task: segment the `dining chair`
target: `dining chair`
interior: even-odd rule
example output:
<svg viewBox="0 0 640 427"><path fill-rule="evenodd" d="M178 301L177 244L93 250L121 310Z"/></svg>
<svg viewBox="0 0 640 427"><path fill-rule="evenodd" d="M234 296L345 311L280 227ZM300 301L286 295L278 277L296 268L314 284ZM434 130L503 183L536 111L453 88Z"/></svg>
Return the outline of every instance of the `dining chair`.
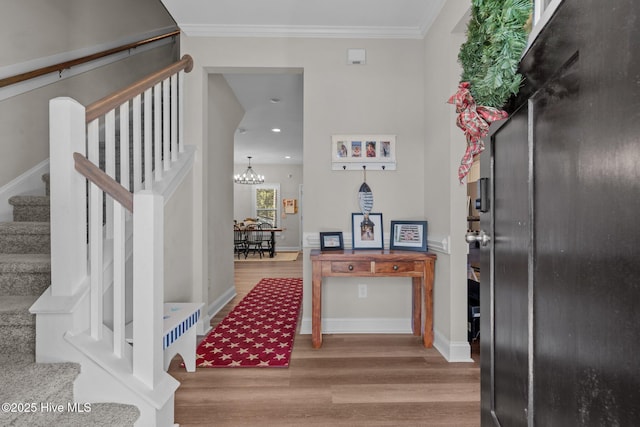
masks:
<svg viewBox="0 0 640 427"><path fill-rule="evenodd" d="M234 254L235 252L240 260L240 254L244 254L246 260L248 254L248 248L247 233L238 226L234 226Z"/></svg>

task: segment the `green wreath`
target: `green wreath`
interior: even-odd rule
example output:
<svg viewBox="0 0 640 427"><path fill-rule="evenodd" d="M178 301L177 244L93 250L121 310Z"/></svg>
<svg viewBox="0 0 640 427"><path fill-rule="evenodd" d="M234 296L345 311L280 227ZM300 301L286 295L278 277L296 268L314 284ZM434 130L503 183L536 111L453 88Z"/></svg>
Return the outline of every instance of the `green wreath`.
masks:
<svg viewBox="0 0 640 427"><path fill-rule="evenodd" d="M526 46L528 33L527 28L532 8L532 0L472 0L472 15L467 28L467 40L461 47L458 58L463 70L460 81L470 83L470 91L477 105L502 108L512 94L517 94L522 82L522 76L517 71L520 58Z"/></svg>

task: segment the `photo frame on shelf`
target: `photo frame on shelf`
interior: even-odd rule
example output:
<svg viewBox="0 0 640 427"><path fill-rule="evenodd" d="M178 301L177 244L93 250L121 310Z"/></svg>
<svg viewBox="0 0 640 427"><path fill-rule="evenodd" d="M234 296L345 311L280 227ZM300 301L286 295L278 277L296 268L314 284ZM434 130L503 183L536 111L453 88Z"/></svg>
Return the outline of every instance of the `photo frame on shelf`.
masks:
<svg viewBox="0 0 640 427"><path fill-rule="evenodd" d="M428 223L427 221L411 221L391 220L390 245L390 250L402 250L421 251L426 252L428 249L427 241Z"/></svg>
<svg viewBox="0 0 640 427"><path fill-rule="evenodd" d="M343 237L343 232L320 232L320 243L321 251L344 250Z"/></svg>
<svg viewBox="0 0 640 427"><path fill-rule="evenodd" d="M363 135L332 135L332 170L361 170L363 166L369 169L396 170L396 135L389 135L361 134Z"/></svg>
<svg viewBox="0 0 640 427"><path fill-rule="evenodd" d="M367 214L359 213L352 213L352 249L383 249L383 226L382 213L371 213Z"/></svg>

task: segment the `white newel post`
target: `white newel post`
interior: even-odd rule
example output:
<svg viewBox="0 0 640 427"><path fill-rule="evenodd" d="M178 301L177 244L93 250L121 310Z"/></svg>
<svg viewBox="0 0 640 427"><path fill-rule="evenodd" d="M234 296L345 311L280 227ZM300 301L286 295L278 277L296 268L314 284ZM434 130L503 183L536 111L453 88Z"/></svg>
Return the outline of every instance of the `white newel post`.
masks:
<svg viewBox="0 0 640 427"><path fill-rule="evenodd" d="M144 190L134 194L133 225L133 319L133 373L138 379L151 388L155 388L164 373L163 366L163 355L162 336L163 332L164 256L164 227L164 204L162 195L154 194L151 190Z"/></svg>
<svg viewBox="0 0 640 427"><path fill-rule="evenodd" d="M85 145L86 135L85 107L73 99L66 97L60 97L50 100L50 175L51 255L51 291L53 296L69 296L73 295L87 275L86 186L86 179L74 169L73 151L86 155Z"/></svg>

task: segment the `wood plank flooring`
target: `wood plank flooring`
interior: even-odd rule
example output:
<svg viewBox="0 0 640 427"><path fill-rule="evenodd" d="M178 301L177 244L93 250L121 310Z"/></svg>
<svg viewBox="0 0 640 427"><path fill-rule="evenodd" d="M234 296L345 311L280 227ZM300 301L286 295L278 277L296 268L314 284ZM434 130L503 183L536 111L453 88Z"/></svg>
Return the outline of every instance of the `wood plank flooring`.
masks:
<svg viewBox="0 0 640 427"><path fill-rule="evenodd" d="M172 363L168 372L182 383L175 397L175 421L184 427L205 426L227 427L262 426L354 426L431 426L475 427L480 425L479 357L474 354L475 363L449 363L434 349L423 349L420 338L409 335L324 335L322 349L314 350L311 346L311 336L297 334L289 368L198 368L196 373L188 373L180 365L179 356ZM262 277L302 277L302 263L300 259L294 262L235 263L235 280L238 296L213 318L211 323L214 327L252 288Z"/></svg>

